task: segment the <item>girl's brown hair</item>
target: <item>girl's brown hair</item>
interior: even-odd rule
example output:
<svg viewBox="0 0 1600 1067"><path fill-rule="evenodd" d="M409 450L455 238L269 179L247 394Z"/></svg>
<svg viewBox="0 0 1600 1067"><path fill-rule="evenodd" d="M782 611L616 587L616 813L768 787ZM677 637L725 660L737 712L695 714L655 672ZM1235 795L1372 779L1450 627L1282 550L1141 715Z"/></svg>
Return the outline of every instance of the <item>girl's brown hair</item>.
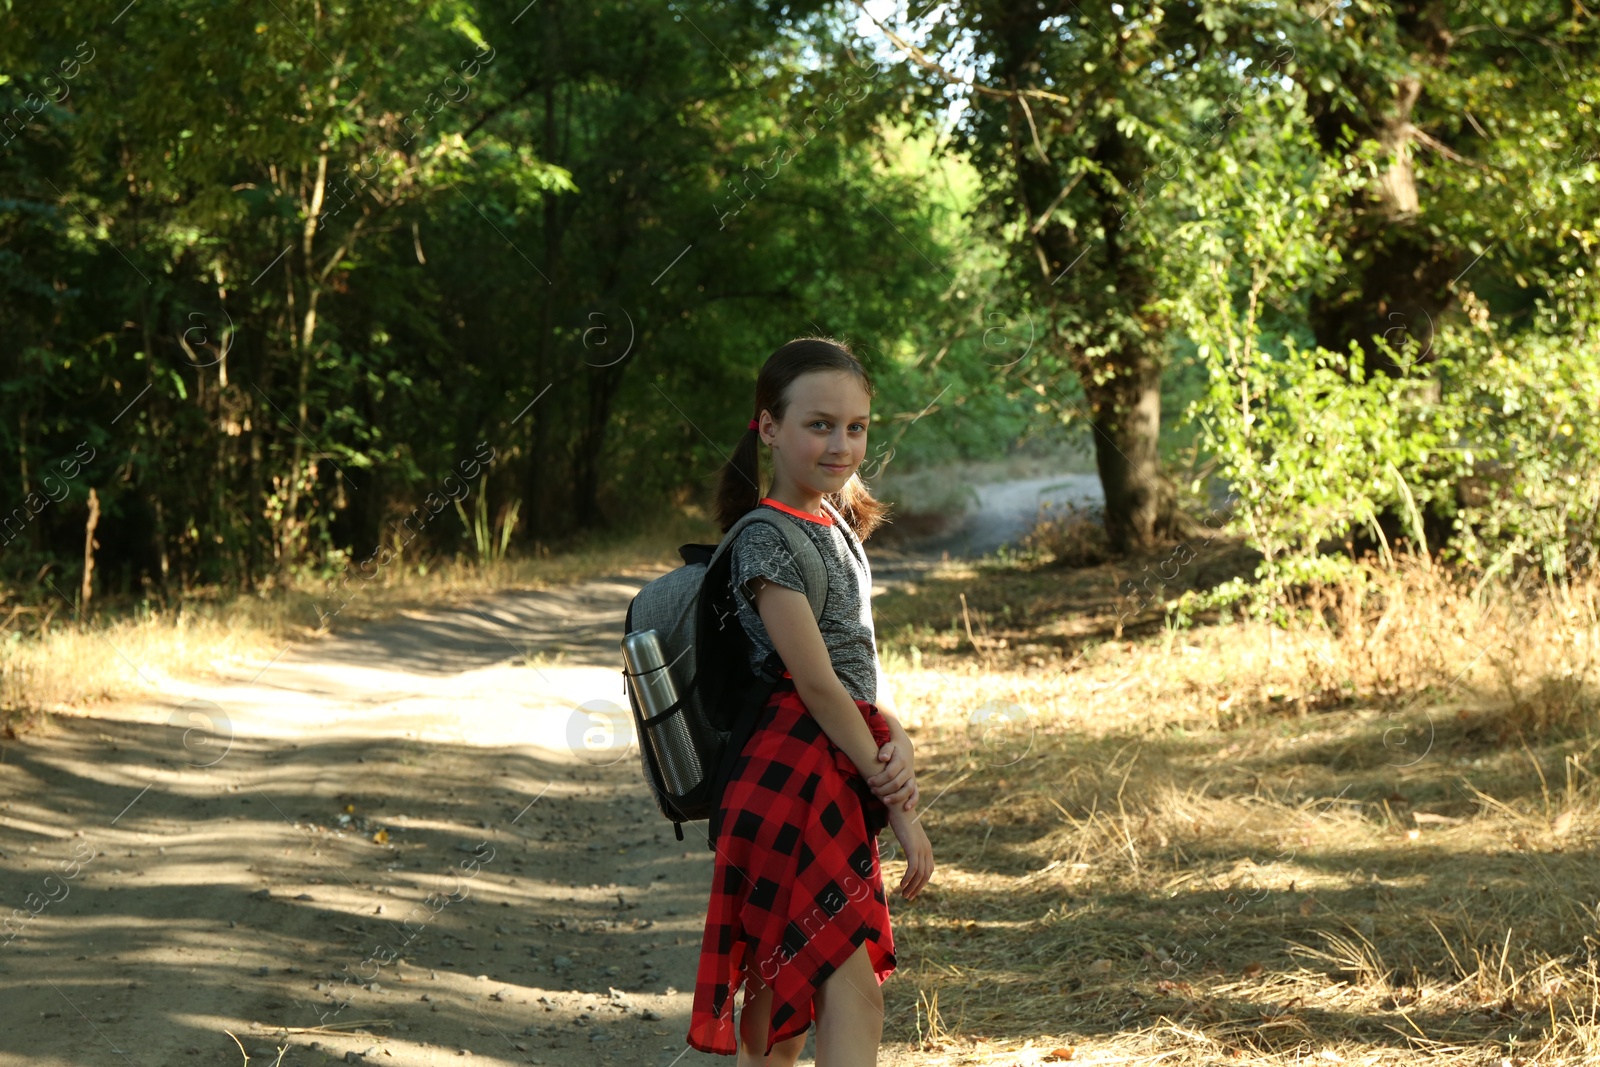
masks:
<svg viewBox="0 0 1600 1067"><path fill-rule="evenodd" d="M791 384L803 374L818 371L845 371L855 375L870 399L874 394L872 383L862 364L845 343L824 337L804 337L789 341L770 355L758 374L755 392L754 418L766 409L780 422L786 415ZM723 534L740 518L758 505L763 494L760 488L760 438L756 429L747 429L736 449L721 470L715 502L715 514ZM874 498L857 471L840 491L826 494L826 499L840 512L862 542L887 520L888 505Z"/></svg>

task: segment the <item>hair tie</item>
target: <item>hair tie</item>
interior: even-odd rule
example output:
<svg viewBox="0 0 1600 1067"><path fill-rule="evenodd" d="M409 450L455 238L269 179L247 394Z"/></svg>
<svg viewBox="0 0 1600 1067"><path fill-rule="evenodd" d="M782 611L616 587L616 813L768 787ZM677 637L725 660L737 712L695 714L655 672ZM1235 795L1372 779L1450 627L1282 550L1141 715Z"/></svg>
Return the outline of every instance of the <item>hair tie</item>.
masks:
<svg viewBox="0 0 1600 1067"><path fill-rule="evenodd" d="M754 418L750 420L747 428L751 430L755 430L759 428L759 418Z"/></svg>

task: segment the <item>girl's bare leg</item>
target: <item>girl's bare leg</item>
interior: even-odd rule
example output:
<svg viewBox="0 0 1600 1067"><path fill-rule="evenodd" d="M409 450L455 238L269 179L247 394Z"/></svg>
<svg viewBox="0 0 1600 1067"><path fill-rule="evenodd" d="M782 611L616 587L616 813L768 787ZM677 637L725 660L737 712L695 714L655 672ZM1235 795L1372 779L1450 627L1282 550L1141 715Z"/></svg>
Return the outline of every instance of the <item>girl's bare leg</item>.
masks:
<svg viewBox="0 0 1600 1067"><path fill-rule="evenodd" d="M863 944L817 991L814 1004L817 1022L816 1067L876 1067L884 1016L883 1000L880 986L872 969L867 950Z"/></svg>
<svg viewBox="0 0 1600 1067"><path fill-rule="evenodd" d="M766 1048L771 1010L771 989L753 975L747 977L745 999L739 1013L739 1046L736 1067L794 1067L804 1047L807 1036L803 1033L773 1045L770 1056L763 1055Z"/></svg>

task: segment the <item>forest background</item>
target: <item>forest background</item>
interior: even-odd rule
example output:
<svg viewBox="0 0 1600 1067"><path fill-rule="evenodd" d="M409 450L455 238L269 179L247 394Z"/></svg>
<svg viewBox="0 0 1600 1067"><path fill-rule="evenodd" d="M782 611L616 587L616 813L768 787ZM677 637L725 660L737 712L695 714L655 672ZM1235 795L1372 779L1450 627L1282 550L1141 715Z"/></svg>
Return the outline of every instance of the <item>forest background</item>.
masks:
<svg viewBox="0 0 1600 1067"><path fill-rule="evenodd" d="M1111 550L1143 546L1226 495L1280 579L1329 574L1325 542L1413 534L1486 574L1527 566L1557 577L1586 559L1595 534L1600 370L1594 347L1597 142L1593 20L1565 5L1213 4L1081 7L1065 2L879 12L849 4L731 5L429 3L377 11L307 2L261 11L222 5L8 7L0 64L0 379L5 595L19 604L111 593L132 604L167 604L189 592L312 584L422 553L546 552L574 536L643 527L704 494L746 417L753 372L779 342L814 331L854 342L879 386L867 477L1070 441L1095 453Z"/></svg>

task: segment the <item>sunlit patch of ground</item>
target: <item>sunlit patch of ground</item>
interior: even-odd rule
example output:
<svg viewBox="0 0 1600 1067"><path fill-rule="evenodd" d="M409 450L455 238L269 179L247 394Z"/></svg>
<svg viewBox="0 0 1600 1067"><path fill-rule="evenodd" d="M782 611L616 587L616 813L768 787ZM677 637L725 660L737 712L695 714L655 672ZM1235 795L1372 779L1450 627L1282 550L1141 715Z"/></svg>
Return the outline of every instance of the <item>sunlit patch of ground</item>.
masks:
<svg viewBox="0 0 1600 1067"><path fill-rule="evenodd" d="M902 971L886 987L896 1064L1133 1063L1588 1063L1600 1056L1600 945L1595 654L1600 645L1594 585L1518 599L1497 593L1478 600L1426 569L1392 575L1378 595L1323 599L1320 612L1291 628L1239 622L1115 639L1107 569L974 568L877 598L878 630L894 651L896 698L917 729L919 782L939 870L919 901L894 905Z"/></svg>

